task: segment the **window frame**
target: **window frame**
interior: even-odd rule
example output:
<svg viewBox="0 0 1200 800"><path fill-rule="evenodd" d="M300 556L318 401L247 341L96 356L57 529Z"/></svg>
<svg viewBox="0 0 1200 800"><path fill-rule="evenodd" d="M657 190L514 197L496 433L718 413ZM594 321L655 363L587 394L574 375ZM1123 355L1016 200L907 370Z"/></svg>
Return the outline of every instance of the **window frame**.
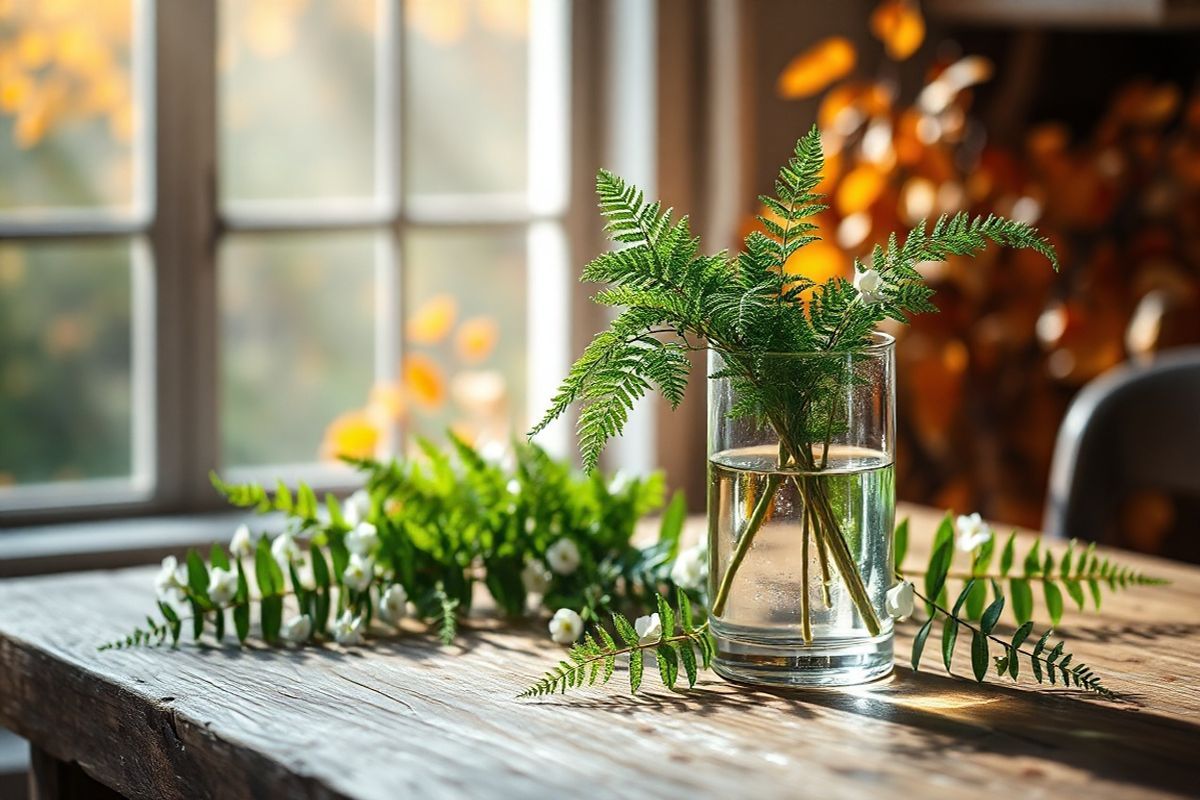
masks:
<svg viewBox="0 0 1200 800"><path fill-rule="evenodd" d="M272 203L273 208L221 207L218 189L217 0L166 3L133 0L135 24L133 77L142 103L146 179L137 198L145 206L120 219L107 212L50 221L0 220L0 241L128 236L154 258L144 290L154 296L132 312L148 311L132 341L135 376L134 394L149 414L132 415L146 475L125 479L22 486L0 498L0 526L118 517L207 512L226 507L209 483L209 465L220 464L217 255L223 236L244 232L372 230L388 241L384 284L376 283L376 295L389 304L386 324L377 319L376 363L389 362L397 369L402 353L403 236L410 228L525 229L527 238L527 273L545 286L546 270L534 268L534 239L551 240L562 265L552 292L565 313L566 336L550 343L551 361L536 378L528 377L531 404L550 391L589 331L586 292L569 279L586 240L578 209L590 207L590 186L599 143L591 133L598 106L598 49L591 44L597 14L588 0L531 0L531 21L557 6L564 27L556 43L565 62L556 90L565 93L569 122L563 133L563 171L568 177L557 199L525 208L491 198L465 212L461 197L442 196L426 202L404 202L402 170L406 106L403 91L403 0L380 0L381 31L376 64L382 77L376 99L377 168L385 182L374 203L350 213L343 209L314 214ZM347 491L357 483L350 471L315 463L235 469L220 468L227 478L305 480L323 491ZM550 449L564 451L568 440L565 422L551 434ZM530 84L539 77L531 44Z"/></svg>

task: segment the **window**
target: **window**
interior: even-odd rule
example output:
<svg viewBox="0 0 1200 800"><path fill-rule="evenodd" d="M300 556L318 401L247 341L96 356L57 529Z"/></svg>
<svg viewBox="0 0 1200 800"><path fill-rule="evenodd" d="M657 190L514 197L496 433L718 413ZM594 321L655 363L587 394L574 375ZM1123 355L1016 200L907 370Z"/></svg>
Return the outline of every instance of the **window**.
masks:
<svg viewBox="0 0 1200 800"><path fill-rule="evenodd" d="M566 222L568 208L569 0L195 0L183 3L62 1L0 6L0 263L0 513L104 505L118 510L187 511L213 504L205 476L212 467L237 477L305 479L334 489L349 478L330 458L337 452L395 453L415 434L436 437L448 428L482 440L505 440L544 405L571 357ZM566 449L561 427L548 444Z"/></svg>

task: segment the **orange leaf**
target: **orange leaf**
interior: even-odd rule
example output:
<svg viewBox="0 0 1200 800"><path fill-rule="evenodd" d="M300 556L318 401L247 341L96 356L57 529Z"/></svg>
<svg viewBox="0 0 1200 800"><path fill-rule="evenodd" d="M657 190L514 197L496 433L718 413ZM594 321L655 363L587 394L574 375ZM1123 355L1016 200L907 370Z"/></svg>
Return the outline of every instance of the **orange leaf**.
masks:
<svg viewBox="0 0 1200 800"><path fill-rule="evenodd" d="M836 204L838 211L843 215L848 215L868 209L880 195L885 185L885 175L871 164L860 164L846 175L837 189Z"/></svg>
<svg viewBox="0 0 1200 800"><path fill-rule="evenodd" d="M835 276L848 276L850 269L850 260L840 248L824 240L817 240L801 248L789 258L785 265L785 270L788 274L802 275L820 284Z"/></svg>
<svg viewBox="0 0 1200 800"><path fill-rule="evenodd" d="M426 409L435 409L444 404L446 395L446 383L441 369L430 357L417 353L411 353L406 356L404 364L404 376L405 386L412 399Z"/></svg>
<svg viewBox="0 0 1200 800"><path fill-rule="evenodd" d="M851 42L844 37L834 36L825 39L794 58L781 73L777 82L777 91L783 98L792 99L810 96L824 89L832 83L845 77L854 69L856 62L856 51Z"/></svg>
<svg viewBox="0 0 1200 800"><path fill-rule="evenodd" d="M476 317L464 321L458 329L455 339L457 352L462 360L469 363L477 363L487 358L493 351L498 339L498 327L495 321L489 317Z"/></svg>
<svg viewBox="0 0 1200 800"><path fill-rule="evenodd" d="M908 58L920 47L925 35L925 23L916 3L903 0L882 0L870 16L870 27L874 35L881 40L889 57L899 62Z"/></svg>

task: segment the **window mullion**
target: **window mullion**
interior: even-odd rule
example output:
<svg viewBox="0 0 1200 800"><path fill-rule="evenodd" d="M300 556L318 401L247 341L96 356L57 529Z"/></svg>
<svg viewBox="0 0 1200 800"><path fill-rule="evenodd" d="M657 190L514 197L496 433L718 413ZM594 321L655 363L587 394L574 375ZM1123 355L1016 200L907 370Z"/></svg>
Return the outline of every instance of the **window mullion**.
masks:
<svg viewBox="0 0 1200 800"><path fill-rule="evenodd" d="M215 496L207 485L206 470L217 464L218 420L217 322L215 245L217 232L216 183L217 128L216 105L217 0L156 2L156 118L157 138L155 182L157 208L151 234L156 266L157 475L160 501L169 508L183 510L215 505Z"/></svg>

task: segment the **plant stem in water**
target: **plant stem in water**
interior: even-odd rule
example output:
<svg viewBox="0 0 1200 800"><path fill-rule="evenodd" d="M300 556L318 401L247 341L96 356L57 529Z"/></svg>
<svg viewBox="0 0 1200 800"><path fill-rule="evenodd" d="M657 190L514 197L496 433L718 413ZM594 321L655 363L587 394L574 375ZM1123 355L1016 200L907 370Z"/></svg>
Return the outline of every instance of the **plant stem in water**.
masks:
<svg viewBox="0 0 1200 800"><path fill-rule="evenodd" d="M712 613L717 617L723 612L735 574L746 556L755 536L760 528L783 478L778 474L770 474L767 479L765 487L744 527L713 600Z"/></svg>
<svg viewBox="0 0 1200 800"><path fill-rule="evenodd" d="M809 572L809 515L806 508L802 516L802 542L800 603L801 607L801 618L802 636L805 644L811 644L812 639L810 611Z"/></svg>

